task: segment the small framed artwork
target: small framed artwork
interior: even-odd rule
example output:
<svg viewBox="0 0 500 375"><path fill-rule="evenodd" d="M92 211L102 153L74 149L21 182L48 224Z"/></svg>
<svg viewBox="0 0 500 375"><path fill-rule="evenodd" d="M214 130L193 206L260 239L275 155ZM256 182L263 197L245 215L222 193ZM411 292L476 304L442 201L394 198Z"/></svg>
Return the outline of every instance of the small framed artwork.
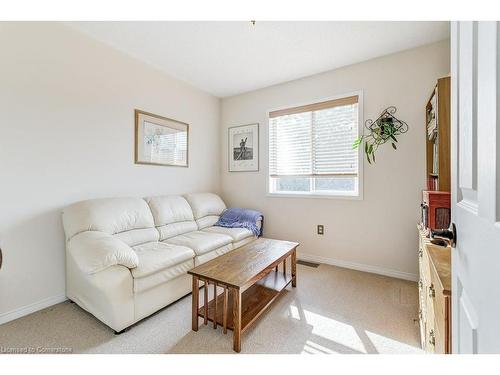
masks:
<svg viewBox="0 0 500 375"><path fill-rule="evenodd" d="M242 171L259 171L259 123L233 127L228 128L229 162L229 172Z"/></svg>
<svg viewBox="0 0 500 375"><path fill-rule="evenodd" d="M141 164L167 166L173 166L188 167L189 129L189 125L185 123L139 110L135 109L135 164Z"/></svg>

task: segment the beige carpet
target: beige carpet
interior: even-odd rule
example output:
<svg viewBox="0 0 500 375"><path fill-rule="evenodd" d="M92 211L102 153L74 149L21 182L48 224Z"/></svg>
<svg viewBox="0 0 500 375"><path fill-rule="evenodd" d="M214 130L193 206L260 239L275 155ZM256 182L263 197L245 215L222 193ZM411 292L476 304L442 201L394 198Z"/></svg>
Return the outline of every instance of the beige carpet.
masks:
<svg viewBox="0 0 500 375"><path fill-rule="evenodd" d="M315 268L298 265L298 289L288 288L252 328L243 334L242 353L420 353L418 326L414 321L417 316L418 293L416 283L325 265ZM201 324L198 332L191 332L191 297L190 295L137 324L121 335L115 336L112 330L74 304L65 302L0 326L0 346L4 348L46 347L53 348L68 348L74 353L232 353L232 336L230 331L224 336L220 330Z"/></svg>

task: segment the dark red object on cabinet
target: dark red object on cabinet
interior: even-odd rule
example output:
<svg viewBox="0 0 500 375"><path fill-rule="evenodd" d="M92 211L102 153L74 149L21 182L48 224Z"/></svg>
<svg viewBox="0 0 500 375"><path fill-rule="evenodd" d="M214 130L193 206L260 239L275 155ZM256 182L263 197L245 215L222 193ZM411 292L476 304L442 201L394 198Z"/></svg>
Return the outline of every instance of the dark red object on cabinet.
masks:
<svg viewBox="0 0 500 375"><path fill-rule="evenodd" d="M449 227L451 220L451 196L450 192L436 191L423 191L422 196L422 224L425 229L446 229Z"/></svg>

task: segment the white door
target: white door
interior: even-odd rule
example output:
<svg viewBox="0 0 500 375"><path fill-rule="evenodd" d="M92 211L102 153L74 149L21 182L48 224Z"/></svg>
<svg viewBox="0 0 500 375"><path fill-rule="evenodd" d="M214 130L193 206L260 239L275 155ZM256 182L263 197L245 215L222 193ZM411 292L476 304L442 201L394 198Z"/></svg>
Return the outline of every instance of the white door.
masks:
<svg viewBox="0 0 500 375"><path fill-rule="evenodd" d="M457 231L456 248L452 250L452 353L500 353L500 107L500 27L498 22L453 22L451 28L452 120L452 216Z"/></svg>

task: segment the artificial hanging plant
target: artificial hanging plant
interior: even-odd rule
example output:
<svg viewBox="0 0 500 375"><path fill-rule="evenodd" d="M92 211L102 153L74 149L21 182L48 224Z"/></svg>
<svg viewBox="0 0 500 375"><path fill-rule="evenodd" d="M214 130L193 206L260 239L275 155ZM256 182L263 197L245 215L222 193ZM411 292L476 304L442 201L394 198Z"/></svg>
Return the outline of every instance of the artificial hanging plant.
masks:
<svg viewBox="0 0 500 375"><path fill-rule="evenodd" d="M368 132L362 135L354 141L352 148L357 149L364 141L364 150L367 160L370 164L376 161L375 157L375 153L379 146L391 141L392 149L397 150L398 137L408 131L408 125L403 121L396 118L393 114L398 110L393 106L392 106L385 109L375 121L369 119L365 121L365 128Z"/></svg>

